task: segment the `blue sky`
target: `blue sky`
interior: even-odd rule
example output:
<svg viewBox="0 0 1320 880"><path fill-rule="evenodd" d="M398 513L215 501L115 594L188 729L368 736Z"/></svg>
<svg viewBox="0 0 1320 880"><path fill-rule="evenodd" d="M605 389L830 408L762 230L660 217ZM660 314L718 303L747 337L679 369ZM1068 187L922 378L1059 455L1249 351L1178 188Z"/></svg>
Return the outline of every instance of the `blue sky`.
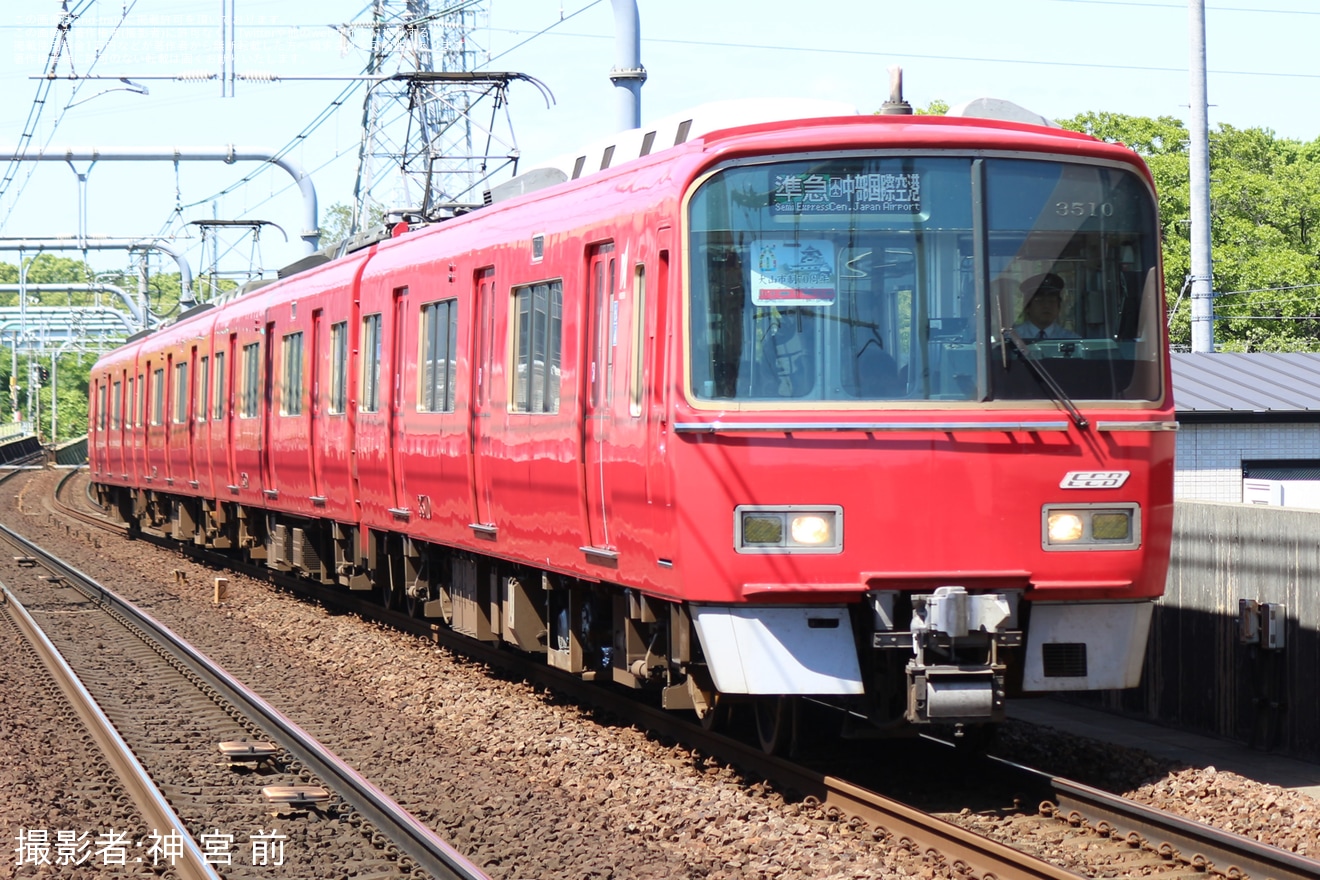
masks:
<svg viewBox="0 0 1320 880"><path fill-rule="evenodd" d="M988 96L1010 99L1054 119L1092 110L1188 119L1189 16L1186 2L1098 0L818 0L639 0L643 63L650 77L641 92L644 121L717 99L777 96L842 100L871 112L887 98L889 66L903 67L906 98L916 106ZM54 83L32 132L34 143L55 146L286 146L342 92L344 82L238 83L234 97L222 97L219 84L142 79L150 95L113 89L119 82ZM617 129L614 89L607 76L615 62L613 9L609 0L487 0L485 25L472 34L492 69L525 72L546 84L555 98L550 107L531 85L514 85L508 110L525 169ZM1320 4L1311 0L1207 1L1210 124L1271 128L1280 136L1308 141L1320 137L1320 67L1313 48L1320 36ZM241 219L271 220L289 233L289 245L272 230L263 237L259 256L268 270L299 257L300 200L285 174L271 169L237 185L259 167L253 164L181 163L126 164L98 163L88 175L86 229L93 235L136 236L160 233L172 220ZM217 70L221 0L68 0L82 11L59 71L144 77ZM369 0L232 0L238 12L234 67L240 72L347 77L360 71L366 56L343 40L333 24L368 20ZM26 128L55 33L59 0L30 0L19 13L11 2L0 15L0 145L14 145ZM78 178L64 162L42 162L19 166L0 200L0 237L69 235L78 231ZM322 208L351 199L362 110L360 91L294 148L290 155L313 174ZM199 276L212 258L194 234L179 244ZM253 248L247 242L229 251L223 268L246 267ZM127 256L106 251L89 257L99 269L127 266ZM0 261L15 262L14 252L0 252Z"/></svg>

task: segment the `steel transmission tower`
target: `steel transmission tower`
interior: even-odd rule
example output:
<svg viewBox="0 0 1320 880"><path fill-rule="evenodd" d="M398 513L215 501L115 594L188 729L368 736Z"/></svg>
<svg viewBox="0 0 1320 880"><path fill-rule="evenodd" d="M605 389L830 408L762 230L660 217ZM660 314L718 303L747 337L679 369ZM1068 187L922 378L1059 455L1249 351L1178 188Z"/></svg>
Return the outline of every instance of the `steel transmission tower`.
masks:
<svg viewBox="0 0 1320 880"><path fill-rule="evenodd" d="M485 0L373 0L368 90L363 107L363 129L354 199L353 230L370 226L381 213L407 212L433 219L451 214L458 206L480 204L488 177L515 168L518 155L507 113L507 87L514 78L535 81L519 74L475 71L481 53L472 36L485 14ZM489 120L478 120L473 112L485 113L484 103L491 103Z"/></svg>

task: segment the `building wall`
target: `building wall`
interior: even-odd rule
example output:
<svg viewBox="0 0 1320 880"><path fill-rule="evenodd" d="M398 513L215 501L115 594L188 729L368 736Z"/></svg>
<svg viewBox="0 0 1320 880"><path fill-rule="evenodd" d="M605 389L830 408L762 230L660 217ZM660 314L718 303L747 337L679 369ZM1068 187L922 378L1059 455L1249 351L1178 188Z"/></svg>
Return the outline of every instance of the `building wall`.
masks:
<svg viewBox="0 0 1320 880"><path fill-rule="evenodd" d="M1320 459L1320 426L1313 424L1183 424L1177 434L1174 497L1180 500L1242 502L1242 460Z"/></svg>

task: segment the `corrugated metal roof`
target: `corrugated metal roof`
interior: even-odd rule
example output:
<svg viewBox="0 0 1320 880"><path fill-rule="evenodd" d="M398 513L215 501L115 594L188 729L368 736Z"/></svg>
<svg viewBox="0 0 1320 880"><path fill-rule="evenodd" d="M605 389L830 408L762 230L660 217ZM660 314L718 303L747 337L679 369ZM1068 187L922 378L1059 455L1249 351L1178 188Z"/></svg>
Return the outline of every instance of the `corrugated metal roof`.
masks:
<svg viewBox="0 0 1320 880"><path fill-rule="evenodd" d="M1320 417L1320 353L1172 353L1172 368L1175 406L1178 413L1271 414L1305 413Z"/></svg>

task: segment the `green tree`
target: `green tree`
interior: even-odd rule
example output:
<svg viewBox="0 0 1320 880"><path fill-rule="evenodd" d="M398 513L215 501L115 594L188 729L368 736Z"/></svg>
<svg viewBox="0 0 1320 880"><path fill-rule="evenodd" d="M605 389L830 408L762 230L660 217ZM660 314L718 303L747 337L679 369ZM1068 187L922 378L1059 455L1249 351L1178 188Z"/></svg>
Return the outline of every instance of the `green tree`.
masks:
<svg viewBox="0 0 1320 880"><path fill-rule="evenodd" d="M1211 236L1217 348L1228 351L1315 350L1320 333L1315 300L1320 287L1320 254L1315 227L1320 218L1320 141L1308 143L1278 138L1270 129L1238 129L1223 123L1208 137L1211 172ZM1172 311L1171 338L1176 347L1190 344L1190 301L1182 293L1190 271L1190 135L1182 122L1171 117L1150 118L1108 113L1086 113L1062 122L1063 127L1129 146L1147 162L1159 192L1166 287Z"/></svg>
<svg viewBox="0 0 1320 880"><path fill-rule="evenodd" d="M332 205L324 211L321 221L321 246L326 247L337 243L348 237L352 224L353 205L340 202ZM385 209L380 206L374 206L369 209L364 223L360 225L359 231L382 225L384 221Z"/></svg>
<svg viewBox="0 0 1320 880"><path fill-rule="evenodd" d="M5 422L14 421L16 400L18 417L24 418L34 411L39 412L40 424L34 426L45 442L61 442L81 435L87 431L89 372L98 354L72 345L67 349L54 349L55 372L51 374L52 350L37 352L24 349L16 354L11 347L0 360L0 416ZM27 284L66 284L77 286L100 282L116 285L130 291L136 291L136 276L98 275L83 261L42 253L27 262ZM86 306L101 303L120 309L121 302L115 297L86 290L31 291L28 304L36 306ZM0 262L0 283L17 284L20 274L19 265ZM0 305L17 305L19 296L17 292L0 292ZM51 435L52 388L54 392L56 437ZM173 282L174 300L177 304L178 275Z"/></svg>

